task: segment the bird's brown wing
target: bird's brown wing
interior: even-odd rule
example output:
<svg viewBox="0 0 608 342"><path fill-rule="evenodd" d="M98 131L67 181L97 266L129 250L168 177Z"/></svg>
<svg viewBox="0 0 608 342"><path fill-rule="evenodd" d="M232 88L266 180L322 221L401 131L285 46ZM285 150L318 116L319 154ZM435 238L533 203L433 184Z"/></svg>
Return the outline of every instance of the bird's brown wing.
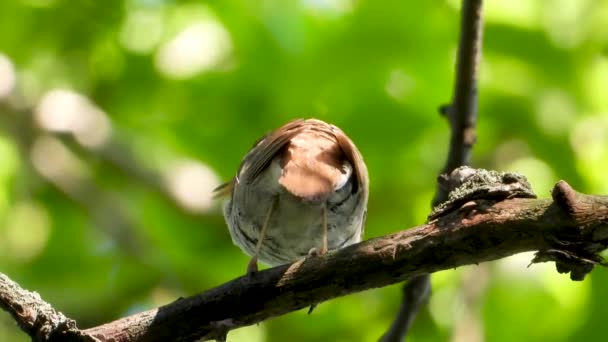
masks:
<svg viewBox="0 0 608 342"><path fill-rule="evenodd" d="M249 183L256 179L269 164L276 155L291 139L305 128L305 120L301 119L296 119L284 125L261 140L245 157L237 173L238 181ZM241 172L245 167L247 172Z"/></svg>
<svg viewBox="0 0 608 342"><path fill-rule="evenodd" d="M366 166L364 162L361 154L357 148L351 140L340 129L335 126L331 125L331 129L333 134L336 138L340 147L344 153L347 159L353 167L358 182L355 184L361 184L363 192L366 194L369 186L368 176L368 172Z"/></svg>
<svg viewBox="0 0 608 342"><path fill-rule="evenodd" d="M247 183L254 181L269 164L279 151L296 135L308 126L315 126L316 129L330 133L335 137L340 147L353 167L358 182L355 184L361 184L363 192L367 194L368 186L368 172L360 153L352 141L338 128L332 125L329 126L329 132L326 124L314 119L305 120L303 119L296 119L288 123L271 133L263 137L244 158L237 173L237 177L215 189L215 197L219 197L230 194L236 183L243 181ZM247 172L242 172L245 168Z"/></svg>
<svg viewBox="0 0 608 342"><path fill-rule="evenodd" d="M235 184L241 181L251 182L264 170L279 150L295 135L302 129L304 120L302 119L296 119L286 124L275 131L267 134L258 139L251 150L244 158L237 172L237 176L227 182L222 184L213 190L214 198L221 198L232 194ZM241 174L242 169L246 167L248 171L245 175Z"/></svg>

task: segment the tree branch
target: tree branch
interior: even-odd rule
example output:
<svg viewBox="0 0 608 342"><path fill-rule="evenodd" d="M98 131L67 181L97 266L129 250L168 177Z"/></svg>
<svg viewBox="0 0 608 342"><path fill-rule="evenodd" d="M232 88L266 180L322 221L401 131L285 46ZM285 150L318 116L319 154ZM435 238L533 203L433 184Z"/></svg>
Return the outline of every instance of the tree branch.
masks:
<svg viewBox="0 0 608 342"><path fill-rule="evenodd" d="M451 104L440 111L448 117L451 129L451 137L447 161L442 173L449 173L456 168L470 163L472 148L476 140L477 100L477 87L478 63L481 55L482 35L482 0L464 0L461 17L461 30L456 70L456 78L454 86L454 96ZM438 186L433 204L435 206L447 200L447 191Z"/></svg>
<svg viewBox="0 0 608 342"><path fill-rule="evenodd" d="M63 335L51 334L48 341L91 340L123 342L142 341L187 341L200 338L205 340L223 337L230 330L256 323L327 300L352 293L393 284L414 276L497 259L525 251L538 251L534 262L556 261L559 273L570 272L573 279L580 279L602 260L596 254L608 246L608 196L593 196L576 193L568 184L562 181L553 188L553 200L511 199L496 203L489 200L479 200L476 209L464 208L450 213L426 224L386 236L365 241L328 254L269 269L250 276L241 277L192 297L181 299L162 307L126 317L104 325L80 331L65 329ZM2 307L18 319L25 311L14 304L23 294L12 294L14 287L0 286ZM19 325L31 335L31 324Z"/></svg>
<svg viewBox="0 0 608 342"><path fill-rule="evenodd" d="M83 341L92 341L92 339L87 339L86 335L81 333L76 327L76 322L68 318L61 313L52 308L52 306L41 299L38 293L25 290L0 272L0 307L11 314L21 329L29 335L33 341L41 341L60 340L64 339L69 335L79 338Z"/></svg>
<svg viewBox="0 0 608 342"><path fill-rule="evenodd" d="M403 296L397 315L386 333L381 337L380 342L395 342L402 341L407 334L423 304L428 300L431 291L430 274L420 274L409 278L402 288Z"/></svg>
<svg viewBox="0 0 608 342"><path fill-rule="evenodd" d="M449 121L451 129L451 136L448 155L442 174L448 174L456 168L470 163L471 151L476 139L477 99L477 85L478 65L481 54L483 28L482 23L482 0L464 0L461 11L461 23L458 54L456 66L456 77L454 85L454 93L451 105L445 106L441 109L442 114L446 115ZM403 299L396 317L387 332L381 337L381 342L398 342L403 340L413 323L418 312L431 294L430 274L420 274L408 280L403 289ZM438 186L433 201L433 207L447 200L448 192L445 188Z"/></svg>

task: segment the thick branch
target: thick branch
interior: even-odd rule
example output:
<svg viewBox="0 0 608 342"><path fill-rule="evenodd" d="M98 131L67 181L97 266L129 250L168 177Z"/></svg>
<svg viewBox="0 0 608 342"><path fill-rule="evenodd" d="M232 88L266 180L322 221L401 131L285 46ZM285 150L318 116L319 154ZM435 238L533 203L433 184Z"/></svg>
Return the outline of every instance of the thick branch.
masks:
<svg viewBox="0 0 608 342"><path fill-rule="evenodd" d="M250 277L241 277L192 297L181 299L162 307L137 314L101 326L79 331L73 322L55 311L35 294L23 290L4 276L0 276L0 306L11 313L23 330L40 341L89 341L93 340L121 342L144 341L189 341L196 338L210 339L223 337L230 330L255 323L343 295L397 283L413 276L497 259L525 251L538 251L535 261L556 261L558 272L570 272L573 279L579 279L601 261L597 254L608 246L608 196L591 196L577 193L563 180L554 187L553 194L554 200L512 199L497 203L478 199L476 207L471 206L452 212L429 223L386 236L365 241L325 255L311 258L260 272Z"/></svg>
<svg viewBox="0 0 608 342"><path fill-rule="evenodd" d="M481 202L475 211L459 211L424 225L383 237L365 241L330 254L263 271L250 278L242 277L193 297L177 301L166 306L122 319L84 332L93 336L118 341L183 341L195 338L211 339L222 335L229 330L253 324L333 298L356 292L397 283L413 276L501 258L524 251L540 251L559 250L571 256L573 260L594 260L596 253L608 247L608 197L590 196L571 192L568 198L573 199L568 206L548 200L512 199L489 206L492 202ZM555 197L560 198L570 187L564 181L556 186Z"/></svg>

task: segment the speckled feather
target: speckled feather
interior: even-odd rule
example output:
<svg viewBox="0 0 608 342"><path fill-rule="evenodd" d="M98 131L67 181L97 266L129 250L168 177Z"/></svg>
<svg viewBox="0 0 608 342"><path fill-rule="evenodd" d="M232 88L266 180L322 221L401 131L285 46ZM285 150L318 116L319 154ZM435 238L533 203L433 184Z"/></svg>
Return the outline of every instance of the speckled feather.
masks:
<svg viewBox="0 0 608 342"><path fill-rule="evenodd" d="M290 262L306 255L311 248L321 248L322 208L327 207L328 237L328 249L332 250L361 241L368 197L368 177L367 170L360 153L350 139L337 127L315 119L299 119L290 122L261 139L244 158L234 179L218 188L216 194L231 195L224 207L224 215L234 243L249 255L253 255L260 231L267 213L275 198L277 199L259 254L260 261L272 266Z"/></svg>

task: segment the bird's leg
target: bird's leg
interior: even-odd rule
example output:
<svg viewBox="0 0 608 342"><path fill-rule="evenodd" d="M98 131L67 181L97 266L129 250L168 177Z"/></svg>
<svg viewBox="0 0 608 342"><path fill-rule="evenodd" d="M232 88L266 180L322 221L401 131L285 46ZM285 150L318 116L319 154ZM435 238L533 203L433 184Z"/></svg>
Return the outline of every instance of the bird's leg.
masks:
<svg viewBox="0 0 608 342"><path fill-rule="evenodd" d="M328 249L328 230L327 213L327 209L325 205L322 208L322 243L320 251L318 251L314 247L309 253L310 256L317 255L323 255L327 253ZM318 304L316 303L311 305L308 311L308 314L311 314Z"/></svg>
<svg viewBox="0 0 608 342"><path fill-rule="evenodd" d="M258 264L257 266L258 257L262 244L266 234L267 229L269 225L271 216L276 206L277 202L277 197L274 197L270 206L268 210L256 245L254 254L250 260L247 267L247 274L250 275L254 273L258 272Z"/></svg>
<svg viewBox="0 0 608 342"><path fill-rule="evenodd" d="M321 246L320 250L315 247L311 248L309 252L308 251L308 256L314 257L319 255L323 255L327 253L328 249L328 229L327 210L325 204L321 209L322 221L321 227L322 229L321 234L322 236Z"/></svg>
<svg viewBox="0 0 608 342"><path fill-rule="evenodd" d="M247 269L247 275L250 275L255 273L258 272L258 265L257 263L258 259L257 252L255 255L251 257L250 261L248 262Z"/></svg>
<svg viewBox="0 0 608 342"><path fill-rule="evenodd" d="M320 253L322 255L326 254L328 250L328 227L327 212L327 208L325 204L322 208L322 245Z"/></svg>

